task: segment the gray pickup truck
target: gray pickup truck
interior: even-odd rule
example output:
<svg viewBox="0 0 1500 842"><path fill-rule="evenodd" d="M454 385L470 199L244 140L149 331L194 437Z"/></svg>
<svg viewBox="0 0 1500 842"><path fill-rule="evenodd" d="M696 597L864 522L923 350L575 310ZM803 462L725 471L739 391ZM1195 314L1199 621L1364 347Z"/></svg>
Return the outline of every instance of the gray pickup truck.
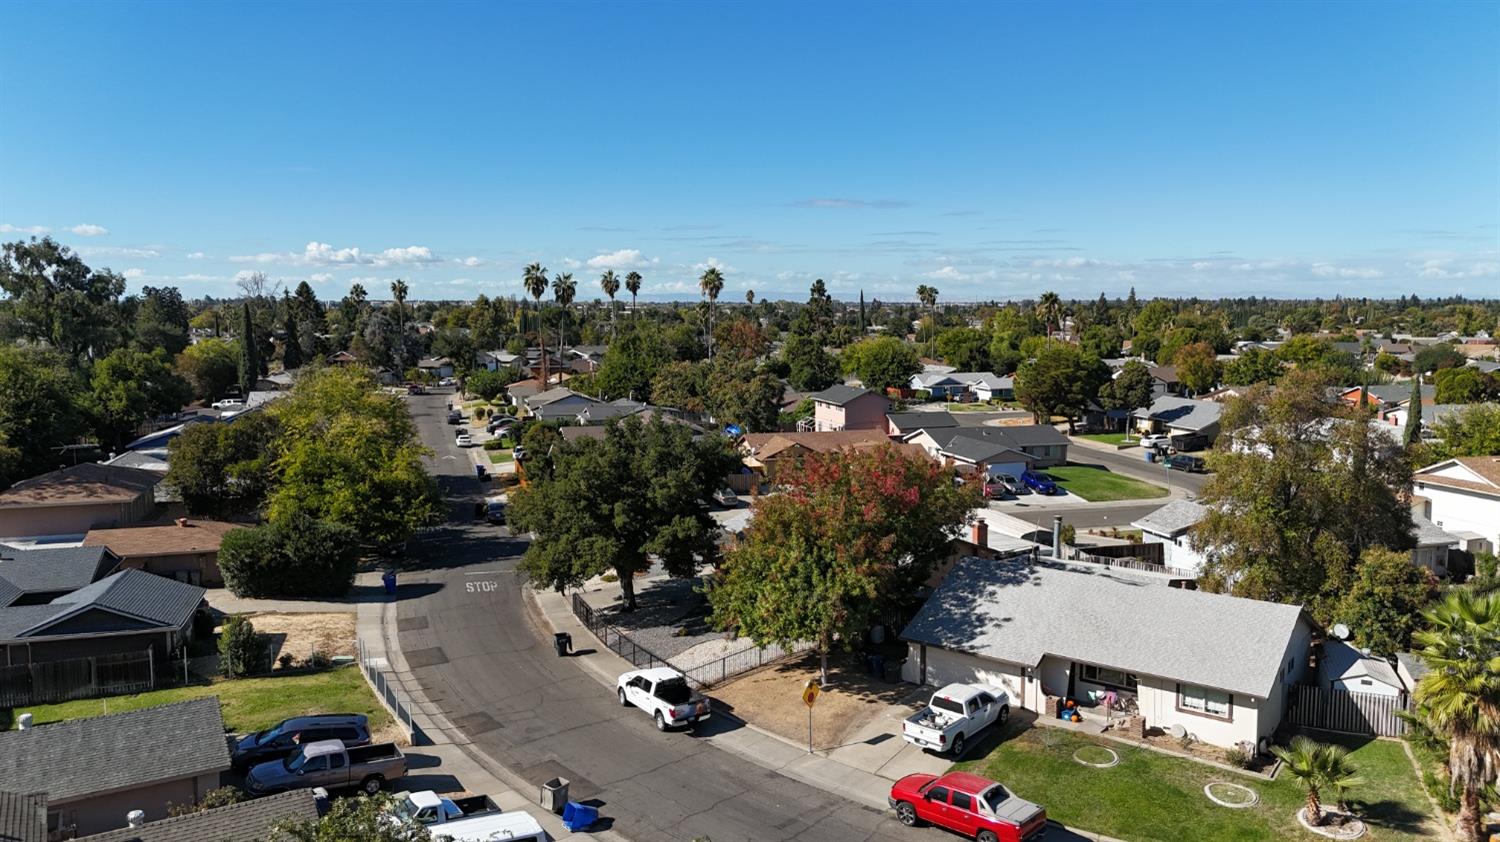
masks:
<svg viewBox="0 0 1500 842"><path fill-rule="evenodd" d="M246 777L245 788L251 795L258 796L298 789L321 787L331 790L358 787L361 791L372 795L380 791L386 782L404 777L407 773L407 760L394 742L347 748L338 739L310 742L288 757L254 766Z"/></svg>

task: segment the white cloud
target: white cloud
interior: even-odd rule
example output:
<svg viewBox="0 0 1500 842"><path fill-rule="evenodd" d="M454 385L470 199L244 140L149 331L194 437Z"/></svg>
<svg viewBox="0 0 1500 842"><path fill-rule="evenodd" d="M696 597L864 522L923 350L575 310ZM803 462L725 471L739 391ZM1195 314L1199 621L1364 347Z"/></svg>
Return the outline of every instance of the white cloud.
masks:
<svg viewBox="0 0 1500 842"><path fill-rule="evenodd" d="M108 229L98 225L85 223L73 226L67 230L76 235L86 237L91 237L104 235L108 233Z"/></svg>
<svg viewBox="0 0 1500 842"><path fill-rule="evenodd" d="M314 283L326 283L332 281L335 276L331 273L314 273L309 278L310 281Z"/></svg>
<svg viewBox="0 0 1500 842"><path fill-rule="evenodd" d="M588 259L586 265L592 269L606 269L621 270L638 269L653 265L659 262L656 258L645 258L639 249L620 249L612 252L600 254Z"/></svg>
<svg viewBox="0 0 1500 842"><path fill-rule="evenodd" d="M563 268L570 271L580 268L583 264L579 261L570 257L564 257L560 262Z"/></svg>
<svg viewBox="0 0 1500 842"><path fill-rule="evenodd" d="M1467 268L1460 266L1455 258L1435 258L1426 260L1419 264L1408 264L1418 270L1419 277L1431 279L1456 279L1492 277L1500 274L1500 263L1485 261L1477 261L1471 264Z"/></svg>
<svg viewBox="0 0 1500 842"><path fill-rule="evenodd" d="M441 262L441 258L434 254L430 248L423 246L412 246L386 249L379 252L367 252L357 247L336 248L330 244L313 241L308 243L300 254L292 253L263 252L251 255L230 256L229 261L240 263L306 265L316 266L367 265L379 267L424 265Z"/></svg>
<svg viewBox="0 0 1500 842"><path fill-rule="evenodd" d="M17 226L6 223L0 225L0 234L12 234L45 235L51 230L45 226Z"/></svg>
<svg viewBox="0 0 1500 842"><path fill-rule="evenodd" d="M1050 259L1037 259L1032 261L1031 266L1039 268L1072 268L1112 266L1116 264L1089 258L1075 256L1066 258Z"/></svg>
<svg viewBox="0 0 1500 842"><path fill-rule="evenodd" d="M1356 279L1377 279L1385 276L1384 271L1373 268L1341 267L1325 262L1320 262L1312 264L1311 273L1315 276L1321 278Z"/></svg>
<svg viewBox="0 0 1500 842"><path fill-rule="evenodd" d="M178 276L177 280L185 282L208 282L222 280L219 276L210 275L198 273L192 273Z"/></svg>
<svg viewBox="0 0 1500 842"><path fill-rule="evenodd" d="M185 255L189 259L204 259L207 255L201 251L195 251Z"/></svg>
<svg viewBox="0 0 1500 842"><path fill-rule="evenodd" d="M694 272L701 273L711 268L716 268L722 273L732 273L738 270L734 267L729 265L721 261L714 257L710 257L705 261L695 264L691 267Z"/></svg>
<svg viewBox="0 0 1500 842"><path fill-rule="evenodd" d="M475 255L461 259L455 259L455 262L467 267L475 267L483 265L483 261Z"/></svg>
<svg viewBox="0 0 1500 842"><path fill-rule="evenodd" d="M145 270L140 268L128 268L121 273L122 276L128 280L134 280L144 277L146 274Z"/></svg>
<svg viewBox="0 0 1500 842"><path fill-rule="evenodd" d="M85 257L119 257L142 258L155 258L160 256L159 250L152 248L120 247L116 246L85 246L77 249L78 254Z"/></svg>

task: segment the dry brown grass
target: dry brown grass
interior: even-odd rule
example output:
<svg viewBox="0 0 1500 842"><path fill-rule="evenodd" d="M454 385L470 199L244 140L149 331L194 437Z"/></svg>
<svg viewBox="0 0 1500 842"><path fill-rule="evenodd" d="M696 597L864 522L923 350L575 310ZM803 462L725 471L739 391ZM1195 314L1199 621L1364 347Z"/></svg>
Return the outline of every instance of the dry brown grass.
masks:
<svg viewBox="0 0 1500 842"><path fill-rule="evenodd" d="M261 613L250 616L256 631L274 635L277 644L276 657L288 652L302 662L316 649L329 657L356 654L355 613L319 613L315 614Z"/></svg>
<svg viewBox="0 0 1500 842"><path fill-rule="evenodd" d="M808 711L800 697L806 682L818 678L818 659L815 654L758 671L715 687L709 692L714 701L749 723L800 743L807 741ZM830 684L820 693L813 710L813 741L815 749L827 749L846 744L859 729L890 705L900 702L911 688L901 684L888 684L865 674L862 661L830 657Z"/></svg>

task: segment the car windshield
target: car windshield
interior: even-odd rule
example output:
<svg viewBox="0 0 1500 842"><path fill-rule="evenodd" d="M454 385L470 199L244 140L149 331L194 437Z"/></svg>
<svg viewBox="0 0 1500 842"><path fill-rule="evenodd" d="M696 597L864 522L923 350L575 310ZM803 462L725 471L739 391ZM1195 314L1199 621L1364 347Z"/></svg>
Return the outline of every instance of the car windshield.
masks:
<svg viewBox="0 0 1500 842"><path fill-rule="evenodd" d="M307 757L303 752L299 751L285 759L284 763L286 770L294 772L299 770L307 763Z"/></svg>
<svg viewBox="0 0 1500 842"><path fill-rule="evenodd" d="M1010 797L1009 793L999 784L995 784L980 795L980 800L990 813L995 814L999 812L999 806Z"/></svg>
<svg viewBox="0 0 1500 842"><path fill-rule="evenodd" d="M677 678L663 680L657 685L656 692L657 697L672 705L687 703L691 697L691 692L684 679Z"/></svg>
<svg viewBox="0 0 1500 842"><path fill-rule="evenodd" d="M956 714L963 715L965 711L963 705L959 702L949 699L941 697L934 697L931 702L931 706L937 709Z"/></svg>

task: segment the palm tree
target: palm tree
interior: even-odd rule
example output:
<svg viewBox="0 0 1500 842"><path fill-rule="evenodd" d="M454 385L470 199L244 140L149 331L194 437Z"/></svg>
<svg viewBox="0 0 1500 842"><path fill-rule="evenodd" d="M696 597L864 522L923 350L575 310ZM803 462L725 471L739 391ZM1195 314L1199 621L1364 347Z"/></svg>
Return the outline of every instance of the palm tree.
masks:
<svg viewBox="0 0 1500 842"><path fill-rule="evenodd" d="M1349 751L1342 746L1318 743L1304 736L1293 737L1290 747L1273 747L1272 751L1283 761L1285 771L1307 791L1306 817L1310 825L1319 826L1324 821L1320 796L1323 790L1331 790L1341 802L1348 790L1365 783L1347 756Z"/></svg>
<svg viewBox="0 0 1500 842"><path fill-rule="evenodd" d="M565 343L564 328L569 308L575 297L576 291L576 286L571 273L559 273L553 281L553 291L555 300L561 307L562 311L559 323L559 337L558 350L561 355Z"/></svg>
<svg viewBox="0 0 1500 842"><path fill-rule="evenodd" d="M1418 714L1436 734L1447 739L1449 784L1460 792L1456 832L1462 842L1473 842L1481 838L1479 801L1481 790L1495 782L1500 771L1500 594L1479 595L1467 590L1456 590L1424 614L1429 628L1413 636L1430 671L1420 680L1414 693Z"/></svg>
<svg viewBox="0 0 1500 842"><path fill-rule="evenodd" d="M620 282L613 270L606 270L600 278L600 286L610 300L611 321L611 337L613 340L615 333L615 297L620 288Z"/></svg>
<svg viewBox="0 0 1500 842"><path fill-rule="evenodd" d="M1055 292L1049 291L1041 295L1036 306L1036 314L1043 320L1047 330L1047 336L1049 343L1052 337L1052 327L1054 323L1060 320L1062 307L1059 296Z"/></svg>
<svg viewBox="0 0 1500 842"><path fill-rule="evenodd" d="M746 300L747 304L754 306L755 301L755 293L753 289L747 289L745 295Z"/></svg>
<svg viewBox="0 0 1500 842"><path fill-rule="evenodd" d="M404 331L404 303L407 298L409 290L407 285L402 279L397 279L391 285L391 291L396 305L398 330Z"/></svg>
<svg viewBox="0 0 1500 842"><path fill-rule="evenodd" d="M636 299L642 284L643 277L636 271L632 271L627 274L625 281L625 286L627 290L632 296L632 321L636 318L637 313L636 306Z"/></svg>
<svg viewBox="0 0 1500 842"><path fill-rule="evenodd" d="M935 305L939 291L933 286L923 284L918 286L916 293L921 304L929 310L930 316L929 342L928 355L931 356L932 352L931 344L934 338L936 331Z"/></svg>
<svg viewBox="0 0 1500 842"><path fill-rule="evenodd" d="M540 299L548 287L547 270L538 263L534 262L523 269L523 285L528 294L532 296L536 304L537 314L536 324L539 344L541 353L542 385L545 390L548 381L546 352L541 322L541 310Z"/></svg>
<svg viewBox="0 0 1500 842"><path fill-rule="evenodd" d="M711 266L702 273L700 280L700 289L708 300L708 329L707 338L708 356L711 361L713 355L713 332L714 312L717 298L724 287L724 280L722 272L716 267Z"/></svg>

